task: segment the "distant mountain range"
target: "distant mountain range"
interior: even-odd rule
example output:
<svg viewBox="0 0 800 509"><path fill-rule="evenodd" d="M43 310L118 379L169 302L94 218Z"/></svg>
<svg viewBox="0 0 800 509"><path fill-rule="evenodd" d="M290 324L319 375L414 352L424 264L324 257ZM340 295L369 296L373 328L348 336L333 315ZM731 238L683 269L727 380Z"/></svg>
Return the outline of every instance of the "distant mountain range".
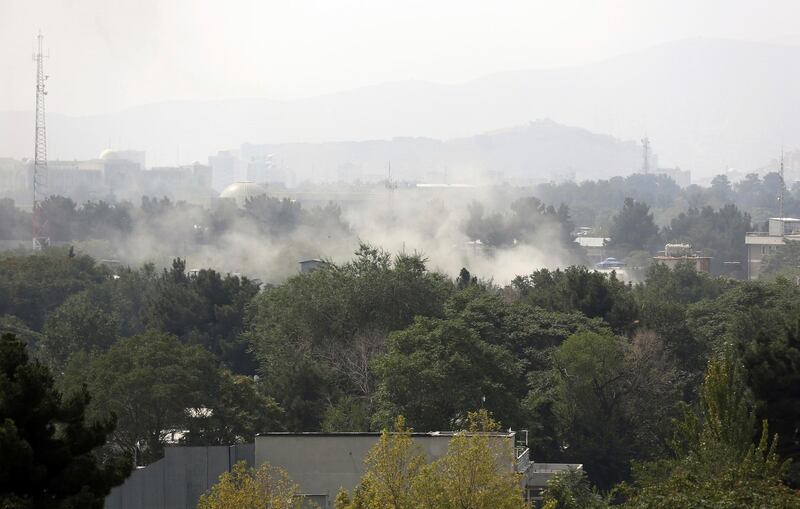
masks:
<svg viewBox="0 0 800 509"><path fill-rule="evenodd" d="M272 144L245 147L245 154L271 155L276 166L294 171L296 178L333 181L348 180L373 181L387 179L441 183L480 184L513 181L522 183L545 179L596 178L631 173L642 166L642 150L634 141L625 142L607 135L595 134L584 129L564 126L549 120L540 120L516 127L446 141L417 137L396 137L390 140L377 140L357 142L299 143Z"/></svg>
<svg viewBox="0 0 800 509"><path fill-rule="evenodd" d="M793 64L800 59L799 46L722 40L694 39L668 44L584 66L499 73L452 86L416 81L387 83L319 97L283 102L251 100L204 102L176 102L147 105L112 114L86 117L70 117L53 113L48 116L50 156L64 158L91 158L108 146L147 150L149 163L166 164L203 160L218 150L237 147L243 142L262 143L361 141L413 136L449 140L448 145L465 149L454 161L475 162L469 157L495 151L497 166L491 169L507 173L528 172L533 179L544 172L574 169L580 174L584 169L582 158L599 157L597 152L576 153L591 146L589 132L563 128L560 141L553 123L548 139L536 141L534 134L543 130L545 124L538 122L501 136L497 133L459 140L473 135L545 118L631 141L647 135L662 164L693 170L694 175L710 175L730 167L743 171L759 167L779 153L782 144L789 150L800 146L800 69ZM32 153L33 114L29 112L0 112L0 155L22 157ZM602 137L610 145L597 149L609 158L598 171L614 168L630 173L641 165L630 160L633 143ZM501 143L496 149L477 150L481 139ZM515 147L509 154L501 154L502 138ZM586 146L575 140L586 136Z"/></svg>

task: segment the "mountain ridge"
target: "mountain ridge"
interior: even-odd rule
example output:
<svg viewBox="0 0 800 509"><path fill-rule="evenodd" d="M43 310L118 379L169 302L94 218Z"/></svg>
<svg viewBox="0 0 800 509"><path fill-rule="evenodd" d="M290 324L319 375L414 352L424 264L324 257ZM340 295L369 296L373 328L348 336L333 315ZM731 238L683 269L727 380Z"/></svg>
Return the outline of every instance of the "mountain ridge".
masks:
<svg viewBox="0 0 800 509"><path fill-rule="evenodd" d="M174 101L138 106L112 114L78 117L49 114L51 152L67 157L89 158L110 144L120 148L141 148L148 151L148 159L160 165L204 159L218 150L235 147L244 142L265 143L353 141L413 136L452 140L544 118L619 138L636 140L647 135L664 163L690 169L697 174L712 174L730 167L747 170L772 157L781 146L800 147L800 99L794 91L800 88L800 72L787 64L800 56L800 47L794 45L699 38L668 43L584 65L497 72L458 84L442 84L420 80L396 81L292 101L245 99L209 101ZM0 153L18 157L28 154L33 123L33 114L0 112Z"/></svg>

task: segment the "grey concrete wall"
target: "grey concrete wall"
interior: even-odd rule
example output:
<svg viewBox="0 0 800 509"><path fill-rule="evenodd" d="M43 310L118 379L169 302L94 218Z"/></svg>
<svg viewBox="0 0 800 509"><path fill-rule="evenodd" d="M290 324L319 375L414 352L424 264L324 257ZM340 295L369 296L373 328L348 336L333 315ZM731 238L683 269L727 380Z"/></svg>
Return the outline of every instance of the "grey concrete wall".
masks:
<svg viewBox="0 0 800 509"><path fill-rule="evenodd" d="M255 464L260 465L267 462L271 465L285 469L292 480L299 485L301 493L312 496L322 509L331 508L336 495L341 488L352 491L358 483L365 470L364 460L368 452L379 438L379 434L369 433L334 433L330 434L300 433L270 433L257 436L255 446ZM427 456L428 462L437 459L446 454L451 435L421 434L413 435L414 441ZM507 468L513 468L513 434L496 438L507 444L510 461Z"/></svg>
<svg viewBox="0 0 800 509"><path fill-rule="evenodd" d="M105 503L105 509L194 509L201 495L217 482L219 476L242 459L254 467L266 463L285 469L292 480L299 485L301 493L323 509L330 509L339 489L354 490L365 470L364 458L380 437L378 433L270 433L257 436L255 444L209 447L169 447L165 449L165 457L145 468L137 469L124 484L112 490ZM413 439L431 462L446 454L452 434L439 434L415 433ZM508 448L508 469L514 469L514 434L495 435L496 440Z"/></svg>
<svg viewBox="0 0 800 509"><path fill-rule="evenodd" d="M254 464L254 443L230 446L190 447L166 447L164 458L146 467L135 470L123 484L113 489L105 501L105 509L195 509L200 496L216 483L220 475L229 470L236 462L244 460L250 465Z"/></svg>

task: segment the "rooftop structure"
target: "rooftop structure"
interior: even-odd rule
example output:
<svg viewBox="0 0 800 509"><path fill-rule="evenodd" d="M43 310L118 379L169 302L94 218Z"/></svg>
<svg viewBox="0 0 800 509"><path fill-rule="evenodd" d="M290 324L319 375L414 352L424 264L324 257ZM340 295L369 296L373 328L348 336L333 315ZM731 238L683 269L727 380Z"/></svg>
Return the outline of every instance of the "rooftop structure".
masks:
<svg viewBox="0 0 800 509"><path fill-rule="evenodd" d="M653 257L654 262L662 264L674 270L680 263L687 263L693 265L696 271L710 273L710 267L711 257L702 256L695 252L690 244L675 243L665 244L664 254Z"/></svg>

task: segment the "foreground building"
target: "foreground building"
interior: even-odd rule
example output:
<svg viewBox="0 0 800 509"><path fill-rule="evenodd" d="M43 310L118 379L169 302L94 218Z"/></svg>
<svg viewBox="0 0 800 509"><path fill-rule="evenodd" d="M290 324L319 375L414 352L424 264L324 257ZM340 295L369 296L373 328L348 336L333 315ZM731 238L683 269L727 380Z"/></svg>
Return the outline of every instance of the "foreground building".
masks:
<svg viewBox="0 0 800 509"><path fill-rule="evenodd" d="M332 509L335 498L340 489L353 490L365 472L364 458L380 437L380 433L354 432L350 433L265 433L257 436L254 444L229 446L191 447L167 447L164 458L144 468L137 469L122 486L116 487L106 499L105 509L193 509L202 494L217 482L219 475L230 470L237 461L244 461L254 466L267 463L285 470L293 481L298 484L304 497L323 509ZM491 437L499 442L498 447L507 448L511 462L505 467L521 474L520 488L528 500L538 500L548 480L556 473L570 468L581 469L581 464L541 464L531 461L529 450L524 442L518 443L516 432L491 433ZM414 439L431 462L446 454L453 432L412 433Z"/></svg>

